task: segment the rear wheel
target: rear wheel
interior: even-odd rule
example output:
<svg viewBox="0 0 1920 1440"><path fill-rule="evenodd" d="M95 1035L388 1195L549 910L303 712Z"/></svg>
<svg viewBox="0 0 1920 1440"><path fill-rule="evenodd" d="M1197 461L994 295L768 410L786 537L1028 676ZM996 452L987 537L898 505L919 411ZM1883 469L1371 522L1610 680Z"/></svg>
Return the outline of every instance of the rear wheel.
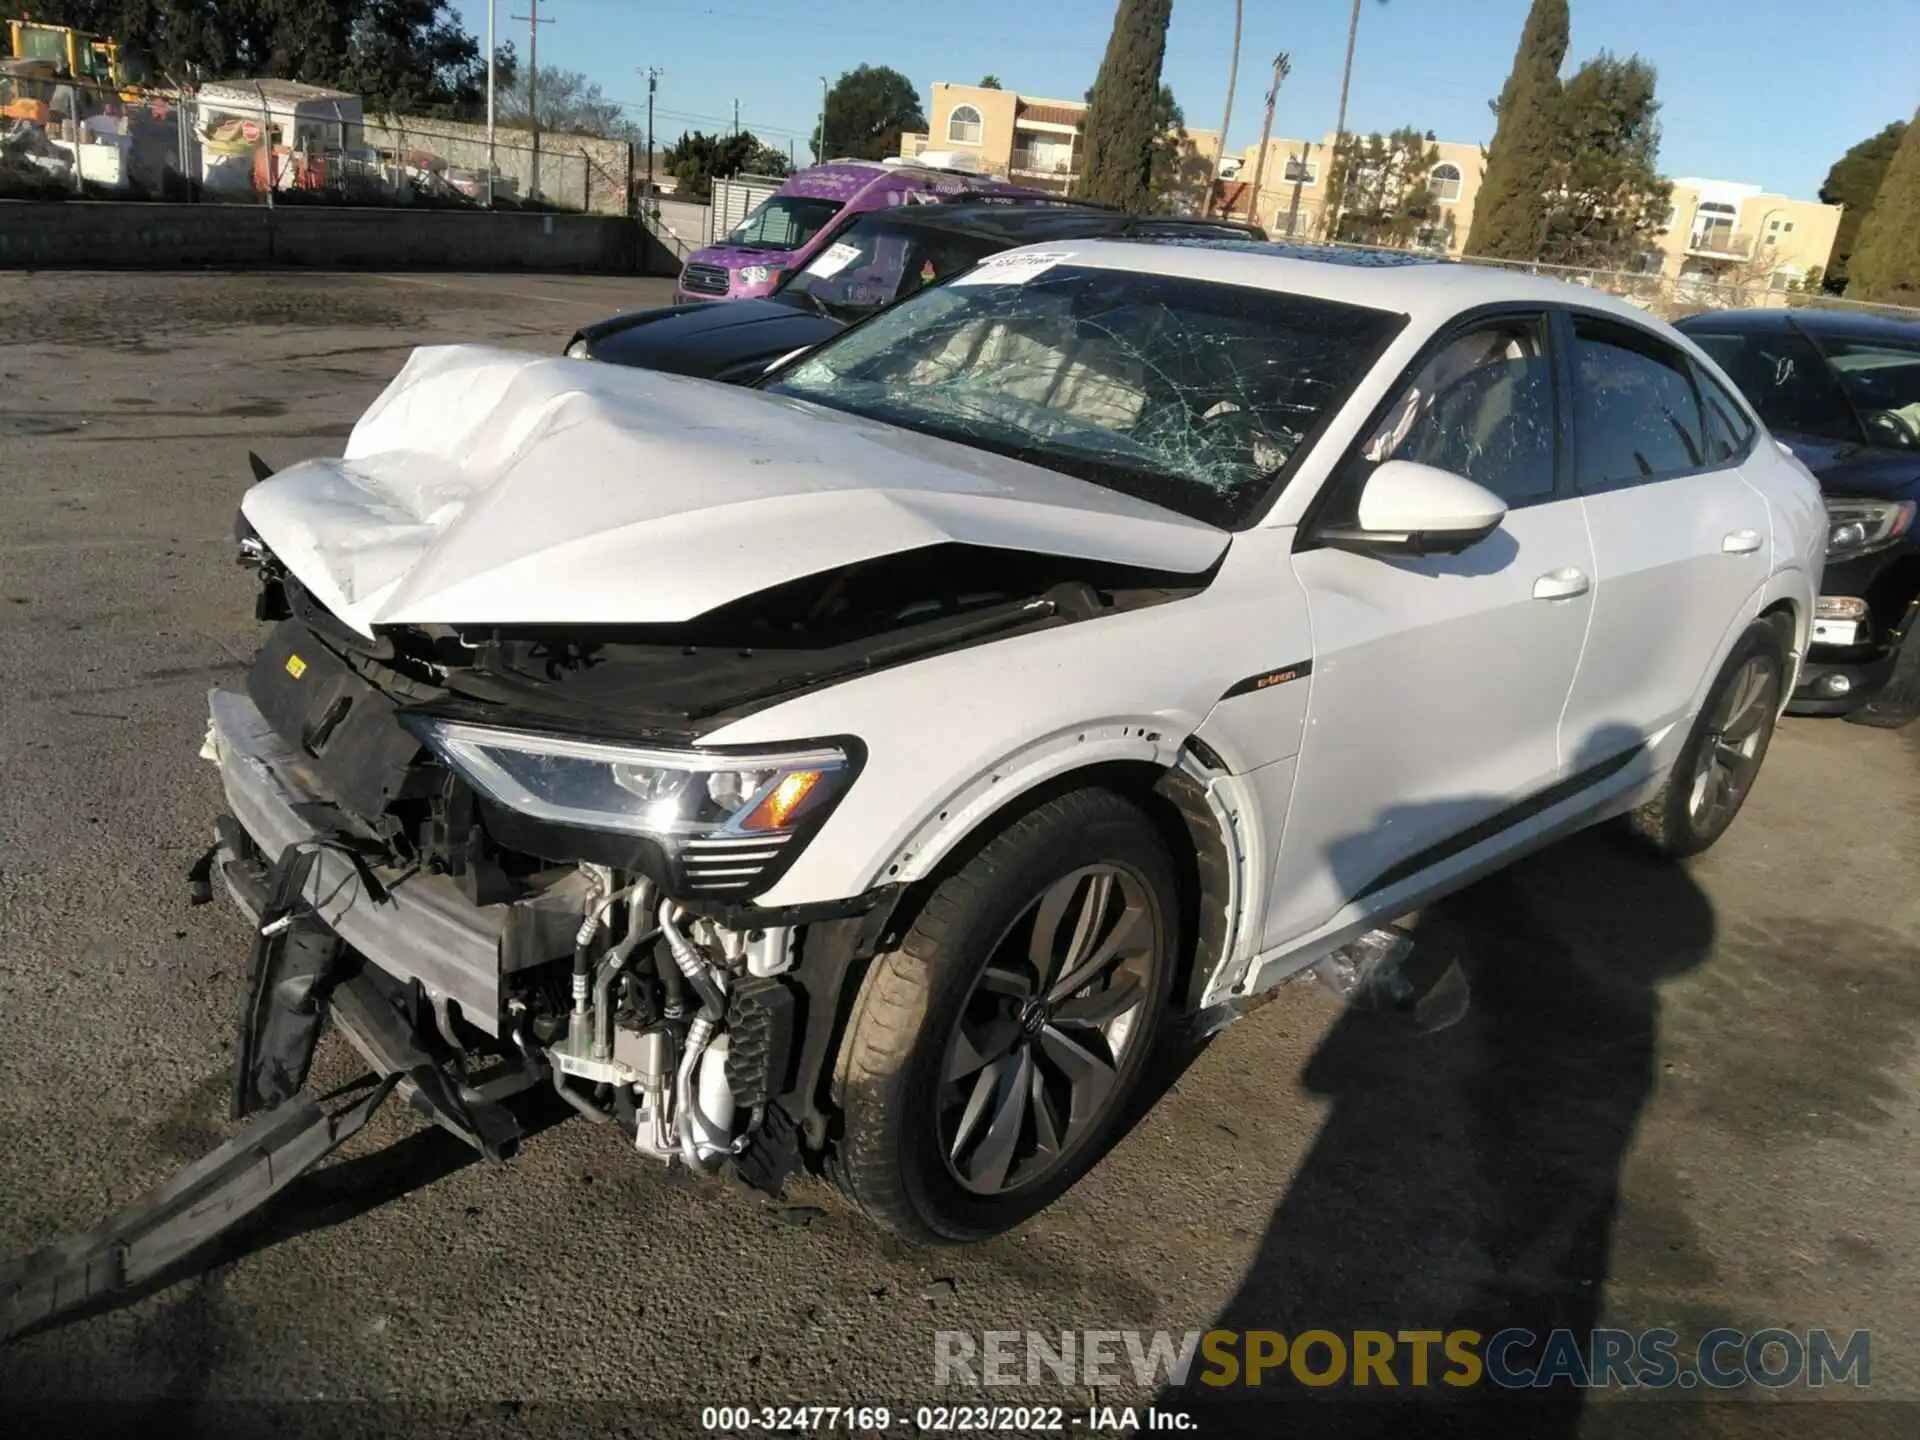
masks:
<svg viewBox="0 0 1920 1440"><path fill-rule="evenodd" d="M1723 835L1747 799L1771 740L1786 680L1785 646L1781 629L1770 621L1758 621L1743 634L1725 663L1659 796L1627 817L1632 828L1658 851L1675 858L1704 852Z"/></svg>
<svg viewBox="0 0 1920 1440"><path fill-rule="evenodd" d="M1156 830L1135 805L1114 792L1087 788L1049 801L1009 825L935 890L897 950L877 958L862 988L842 1060L844 1127L835 1158L841 1185L869 1216L901 1234L936 1241L976 1240L1012 1227L1050 1203L1096 1162L1112 1138L1157 1035L1174 967L1178 918L1174 869Z"/></svg>

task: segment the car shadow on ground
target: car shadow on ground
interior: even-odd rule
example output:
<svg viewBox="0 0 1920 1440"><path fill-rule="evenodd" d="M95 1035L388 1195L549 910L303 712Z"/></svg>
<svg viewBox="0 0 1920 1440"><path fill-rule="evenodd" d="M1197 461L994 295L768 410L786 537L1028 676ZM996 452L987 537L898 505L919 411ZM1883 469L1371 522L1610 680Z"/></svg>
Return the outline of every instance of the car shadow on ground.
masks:
<svg viewBox="0 0 1920 1440"><path fill-rule="evenodd" d="M1428 982L1456 964L1472 994L1466 1015L1443 1030L1422 1029L1409 1008L1347 1008L1308 1062L1301 1083L1330 1104L1315 1142L1281 1195L1239 1289L1211 1323L1214 1330L1278 1332L1290 1345L1306 1331L1338 1336L1347 1362L1333 1383L1302 1384L1284 1363L1266 1371L1259 1387L1199 1383L1214 1367L1197 1355L1186 1385L1163 1393L1159 1403L1195 1414L1209 1434L1271 1434L1300 1423L1319 1436L1512 1435L1548 1440L1577 1433L1584 1399L1566 1384L1528 1393L1444 1383L1457 1368L1433 1342L1424 1386L1412 1384L1412 1349L1400 1333L1476 1331L1483 1341L1512 1326L1542 1337L1562 1327L1584 1338L1601 1320L1622 1163L1655 1081L1660 983L1704 962L1716 938L1714 909L1683 866L1659 859L1608 827L1570 837L1429 908L1410 922L1417 944L1408 970ZM1392 1337L1395 1386L1352 1384L1354 1334L1366 1330ZM1332 1352L1320 1342L1305 1357L1311 1375L1327 1371ZM1532 1364L1538 1347L1512 1350L1515 1364Z"/></svg>

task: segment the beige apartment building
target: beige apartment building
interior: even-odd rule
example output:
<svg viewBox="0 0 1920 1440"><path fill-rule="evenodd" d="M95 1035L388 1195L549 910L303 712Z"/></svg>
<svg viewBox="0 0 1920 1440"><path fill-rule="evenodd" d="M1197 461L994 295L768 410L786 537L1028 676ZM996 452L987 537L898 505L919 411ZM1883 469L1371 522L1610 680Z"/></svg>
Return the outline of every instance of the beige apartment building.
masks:
<svg viewBox="0 0 1920 1440"><path fill-rule="evenodd" d="M1022 95L1012 91L938 82L931 87L928 133L903 133L900 152L904 157L937 158L1032 187L1070 194L1081 169L1081 129L1086 103ZM1197 206L1218 156L1220 136L1217 131L1188 129L1181 170L1195 177L1189 200Z"/></svg>
<svg viewBox="0 0 1920 1440"><path fill-rule="evenodd" d="M1641 270L1675 280L1792 289L1828 265L1842 208L1767 192L1757 185L1690 177L1675 180L1667 226L1640 260ZM1081 167L1081 128L1087 106L1082 102L1040 98L1009 91L940 82L931 86L928 132L903 134L900 153L1010 178L1017 183L1071 194ZM1315 141L1276 137L1268 140L1262 166L1257 142L1225 160L1218 202L1227 213L1259 223L1275 238L1321 236L1334 136ZM1440 206L1439 219L1414 241L1422 249L1457 256L1464 245L1485 168L1480 144L1439 140L1427 182ZM1190 179L1181 198L1187 208L1199 209L1221 144L1218 131L1190 129L1181 171Z"/></svg>
<svg viewBox="0 0 1920 1440"><path fill-rule="evenodd" d="M1256 220L1274 237L1318 237L1322 232L1327 180L1331 169L1334 136L1315 142L1278 137L1269 140L1264 166L1259 164L1259 144L1249 145L1237 160L1230 156L1224 198L1236 215ZM1481 183L1483 164L1480 145L1436 140L1439 159L1427 177L1440 208L1440 220L1416 241L1422 248L1458 255L1471 224L1474 199ZM1258 173L1258 195L1252 193Z"/></svg>
<svg viewBox="0 0 1920 1440"><path fill-rule="evenodd" d="M1676 279L1759 286L1775 290L1794 289L1828 266L1843 207L1766 192L1756 185L1691 177L1675 179L1667 225L1647 259L1647 267Z"/></svg>
<svg viewBox="0 0 1920 1440"><path fill-rule="evenodd" d="M1665 228L1642 258L1640 269L1676 280L1792 289L1829 263L1842 207L1767 192L1757 185L1690 177L1673 181L1672 205ZM1236 164L1231 156L1226 197L1237 215L1253 214L1272 236L1319 236L1327 174L1333 150L1332 135L1317 143L1282 138L1270 141L1257 198L1251 195L1259 146L1249 146ZM1429 174L1429 185L1440 204L1440 221L1416 241L1427 248L1458 256L1469 231L1484 166L1479 144L1437 141L1439 159Z"/></svg>

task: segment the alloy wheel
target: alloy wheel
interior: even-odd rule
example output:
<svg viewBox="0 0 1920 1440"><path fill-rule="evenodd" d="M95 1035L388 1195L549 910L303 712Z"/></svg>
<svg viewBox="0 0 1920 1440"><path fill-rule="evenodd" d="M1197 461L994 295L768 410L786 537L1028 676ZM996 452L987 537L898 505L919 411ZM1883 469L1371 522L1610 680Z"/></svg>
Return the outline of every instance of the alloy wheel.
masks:
<svg viewBox="0 0 1920 1440"><path fill-rule="evenodd" d="M1761 749L1778 704L1780 681L1779 667L1770 655L1753 655L1736 672L1712 718L1697 760L1688 800L1688 815L1697 833L1717 836L1730 822L1744 800L1758 771Z"/></svg>
<svg viewBox="0 0 1920 1440"><path fill-rule="evenodd" d="M1101 864L1075 870L1043 891L997 946L967 998L944 1059L937 1103L940 1146L954 1177L969 1191L990 1196L1020 1188L1050 1173L1083 1142L1106 1112L1141 1026L1137 1023L1167 954L1165 923L1144 877L1119 864Z"/></svg>

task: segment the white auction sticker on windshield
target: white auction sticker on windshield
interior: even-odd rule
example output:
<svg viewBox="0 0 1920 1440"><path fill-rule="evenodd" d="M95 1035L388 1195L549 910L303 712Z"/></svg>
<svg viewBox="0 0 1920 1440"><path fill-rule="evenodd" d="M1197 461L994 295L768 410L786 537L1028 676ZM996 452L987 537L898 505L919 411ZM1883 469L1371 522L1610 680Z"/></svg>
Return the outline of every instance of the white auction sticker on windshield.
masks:
<svg viewBox="0 0 1920 1440"><path fill-rule="evenodd" d="M860 252L857 246L844 242L837 242L825 250L806 267L806 273L823 278L828 278L838 273L859 256Z"/></svg>
<svg viewBox="0 0 1920 1440"><path fill-rule="evenodd" d="M1010 284L1023 284L1057 265L1073 258L1073 252L1030 252L1001 254L984 259L973 269L955 278L951 283L955 285Z"/></svg>

